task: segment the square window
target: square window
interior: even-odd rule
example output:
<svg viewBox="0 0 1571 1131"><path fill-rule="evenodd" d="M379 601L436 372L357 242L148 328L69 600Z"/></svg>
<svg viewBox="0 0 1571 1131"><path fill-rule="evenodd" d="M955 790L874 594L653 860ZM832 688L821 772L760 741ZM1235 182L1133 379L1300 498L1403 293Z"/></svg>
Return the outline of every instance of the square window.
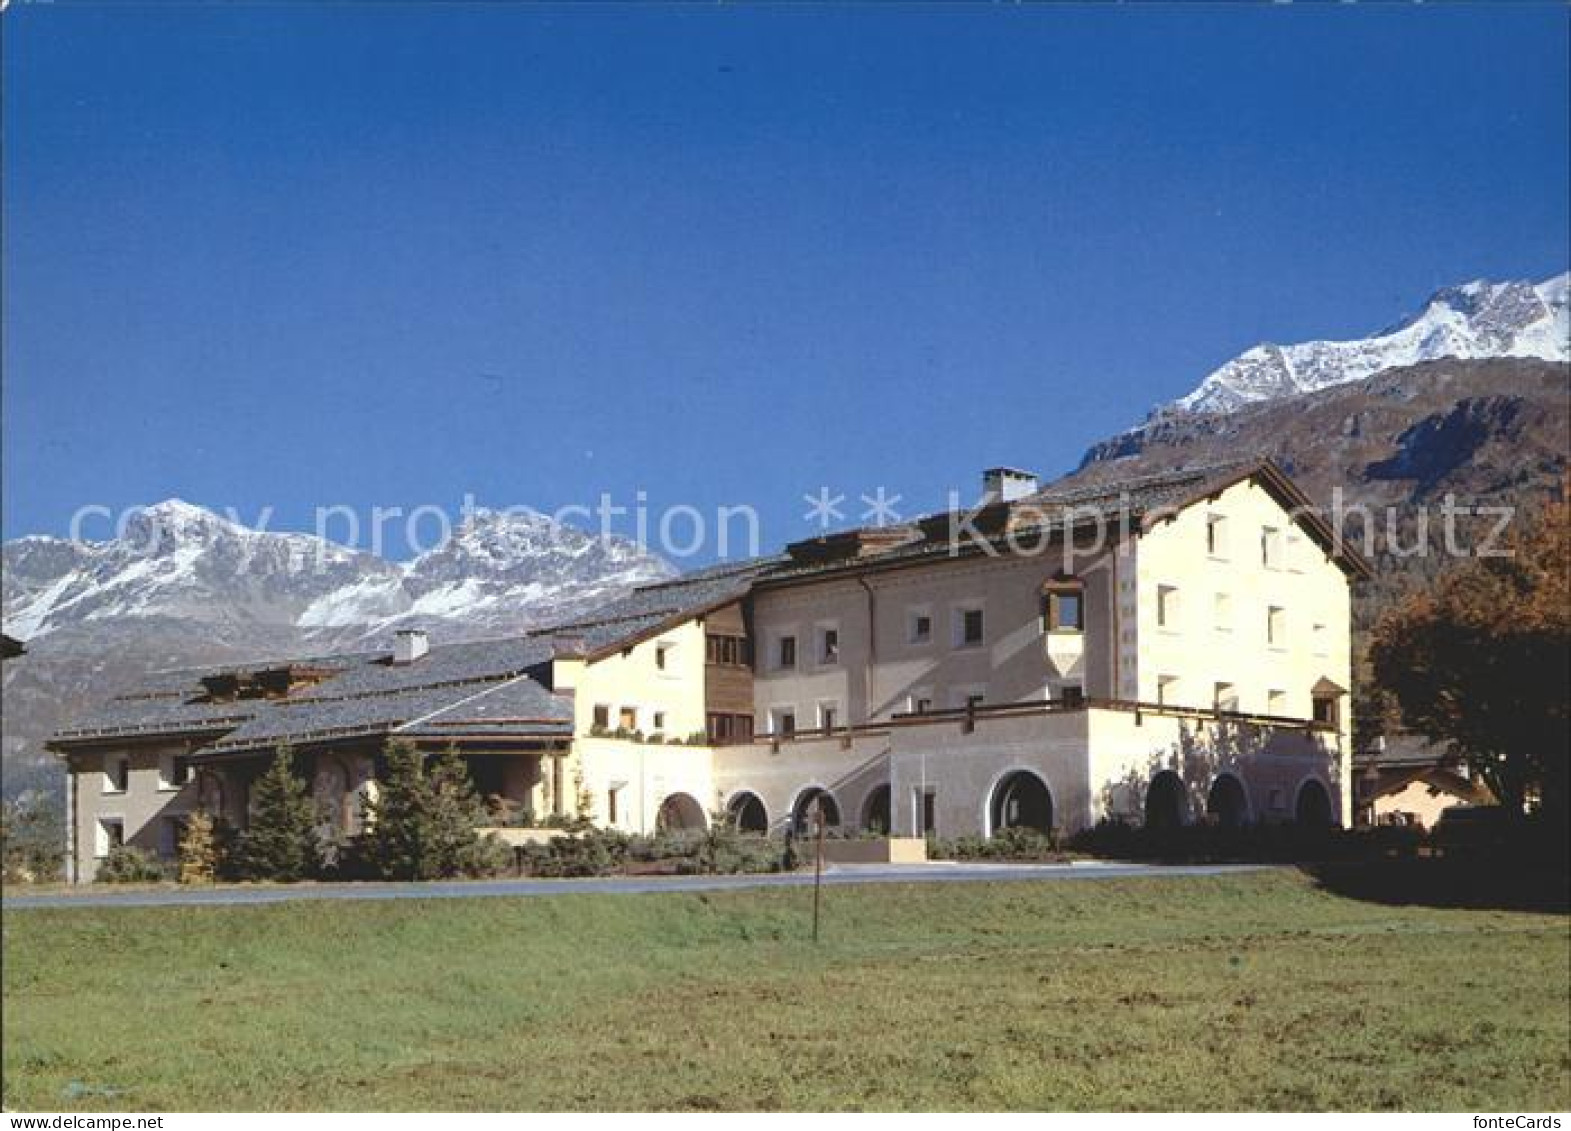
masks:
<svg viewBox="0 0 1571 1131"><path fill-rule="evenodd" d="M622 707L619 716L619 725L621 729L630 732L637 729L637 707Z"/></svg>
<svg viewBox="0 0 1571 1131"><path fill-rule="evenodd" d="M1079 590L1060 590L1048 592L1044 601L1044 629L1049 632L1076 632L1083 631L1083 596Z"/></svg>

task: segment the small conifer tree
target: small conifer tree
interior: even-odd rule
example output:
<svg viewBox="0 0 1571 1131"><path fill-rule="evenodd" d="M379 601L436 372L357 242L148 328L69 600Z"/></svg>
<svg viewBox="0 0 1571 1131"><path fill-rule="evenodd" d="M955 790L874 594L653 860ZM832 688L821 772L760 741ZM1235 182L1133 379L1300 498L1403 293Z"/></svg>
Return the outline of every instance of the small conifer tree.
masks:
<svg viewBox="0 0 1571 1131"><path fill-rule="evenodd" d="M218 849L213 820L204 810L197 810L188 818L179 846L179 882L183 884L205 884L213 882L218 865Z"/></svg>
<svg viewBox="0 0 1571 1131"><path fill-rule="evenodd" d="M395 880L430 880L486 871L488 855L476 827L484 822L484 808L457 749L451 747L427 766L425 757L409 741L395 740L389 743L385 755L386 771L375 800L369 804L369 830L366 836L366 857L374 871L383 878Z"/></svg>
<svg viewBox="0 0 1571 1131"><path fill-rule="evenodd" d="M285 746L280 746L270 767L253 785L251 818L247 828L239 834L235 848L236 871L242 879L294 882L314 876L320 865L320 845L314 808L305 783L293 773L291 751Z"/></svg>

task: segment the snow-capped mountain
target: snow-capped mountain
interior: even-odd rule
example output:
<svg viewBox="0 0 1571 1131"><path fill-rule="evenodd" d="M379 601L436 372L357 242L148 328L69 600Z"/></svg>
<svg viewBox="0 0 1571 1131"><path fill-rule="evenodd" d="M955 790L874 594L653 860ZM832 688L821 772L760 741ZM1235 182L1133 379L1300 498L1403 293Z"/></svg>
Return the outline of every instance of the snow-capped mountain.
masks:
<svg viewBox="0 0 1571 1131"><path fill-rule="evenodd" d="M304 638L383 634L395 626L444 625L448 637L525 629L614 598L634 586L672 575L670 564L627 541L598 538L535 513L475 511L443 545L406 563L392 562L305 534L258 531L176 499L136 512L118 537L98 543L37 536L8 542L4 548L3 609L6 632L33 641L67 628L158 621L193 622L207 631L242 628L298 630Z"/></svg>
<svg viewBox="0 0 1571 1131"><path fill-rule="evenodd" d="M133 514L118 537L97 543L33 536L6 543L3 552L4 631L27 642L28 654L4 666L4 787L7 797L27 788L58 788L59 771L42 748L44 737L84 707L156 668L317 654L386 645L394 628L425 627L439 643L514 633L572 617L675 572L667 562L627 541L602 539L534 513L475 511L442 546L407 562L394 562L305 534L258 531L192 504L171 500Z"/></svg>
<svg viewBox="0 0 1571 1131"><path fill-rule="evenodd" d="M1568 315L1568 284L1570 272L1537 284L1519 281L1497 283L1480 280L1436 292L1419 314L1371 337L1348 341L1315 341L1283 346L1270 343L1259 344L1212 372L1195 390L1157 413L1228 413L1246 404L1293 396L1368 377L1385 370L1443 358L1476 359L1502 357L1533 358L1564 362L1571 358L1571 319Z"/></svg>

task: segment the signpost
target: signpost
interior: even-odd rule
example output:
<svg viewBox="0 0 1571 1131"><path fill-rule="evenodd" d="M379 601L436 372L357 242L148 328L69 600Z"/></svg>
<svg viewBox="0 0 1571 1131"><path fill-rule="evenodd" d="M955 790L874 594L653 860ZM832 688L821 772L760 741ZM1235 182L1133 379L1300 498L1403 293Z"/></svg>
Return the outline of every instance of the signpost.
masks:
<svg viewBox="0 0 1571 1131"><path fill-rule="evenodd" d="M820 931L820 915L823 866L824 835L825 831L822 806L820 799L815 799L812 806L812 815L815 827L815 876L813 902L813 917L812 936L815 944L819 943Z"/></svg>

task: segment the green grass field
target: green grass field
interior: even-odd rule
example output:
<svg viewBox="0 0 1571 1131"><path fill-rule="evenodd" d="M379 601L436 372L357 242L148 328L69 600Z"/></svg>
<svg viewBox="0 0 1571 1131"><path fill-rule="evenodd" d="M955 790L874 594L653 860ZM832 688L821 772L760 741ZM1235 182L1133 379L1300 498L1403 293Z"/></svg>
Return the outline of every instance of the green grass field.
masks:
<svg viewBox="0 0 1571 1131"><path fill-rule="evenodd" d="M4 1103L8 1108L189 1109L1327 1109L1564 1110L1571 1106L1571 936L1565 916L1384 906L1330 895L1294 872L1208 878L835 888L827 893L824 943L807 941L809 891L292 904L258 907L6 912L4 919Z"/></svg>

